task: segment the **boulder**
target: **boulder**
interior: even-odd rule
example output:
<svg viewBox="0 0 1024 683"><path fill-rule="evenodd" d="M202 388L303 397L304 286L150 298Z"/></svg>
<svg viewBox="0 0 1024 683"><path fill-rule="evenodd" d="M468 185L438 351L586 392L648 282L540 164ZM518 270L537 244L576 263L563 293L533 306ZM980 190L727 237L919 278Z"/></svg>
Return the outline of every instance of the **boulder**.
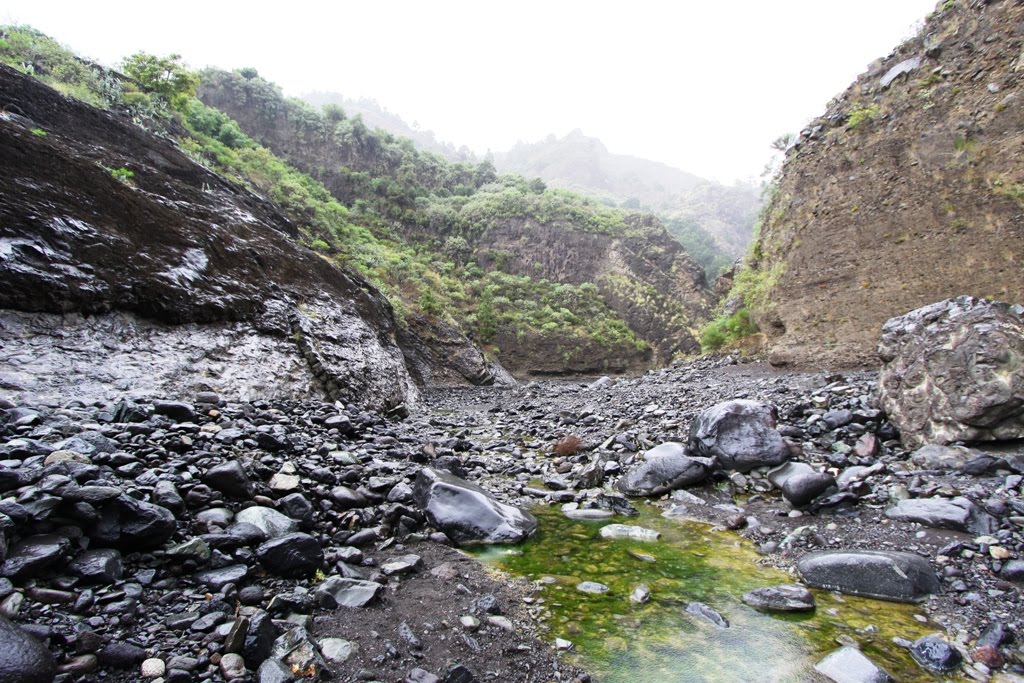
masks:
<svg viewBox="0 0 1024 683"><path fill-rule="evenodd" d="M68 569L74 575L80 578L83 583L107 585L114 583L122 577L123 571L123 563L121 553L115 549L90 549L82 552L70 563Z"/></svg>
<svg viewBox="0 0 1024 683"><path fill-rule="evenodd" d="M885 511L886 516L895 520L916 522L929 527L947 529L981 535L991 534L998 530L999 526L998 520L979 508L967 498L961 497L951 499L937 498L902 499L894 506Z"/></svg>
<svg viewBox="0 0 1024 683"><path fill-rule="evenodd" d="M700 602L689 602L685 609L687 613L704 619L720 628L729 628L729 621L717 611L705 604Z"/></svg>
<svg viewBox="0 0 1024 683"><path fill-rule="evenodd" d="M135 499L125 493L104 505L99 519L88 534L98 544L133 551L151 549L163 545L176 531L176 521L172 512L163 507Z"/></svg>
<svg viewBox="0 0 1024 683"><path fill-rule="evenodd" d="M235 516L235 522L249 524L259 529L271 539L298 531L299 524L294 520L272 508L260 506L252 506L239 511Z"/></svg>
<svg viewBox="0 0 1024 683"><path fill-rule="evenodd" d="M757 609L772 612L796 612L813 611L816 606L813 594L805 587L798 585L779 585L755 589L744 594L741 599L746 604Z"/></svg>
<svg viewBox="0 0 1024 683"><path fill-rule="evenodd" d="M837 486L835 478L830 474L823 472L819 472L806 463L788 462L768 472L768 478L771 483L782 491L783 496L796 508L804 507L823 494L831 490L835 491Z"/></svg>
<svg viewBox="0 0 1024 683"><path fill-rule="evenodd" d="M803 580L810 586L855 595L899 602L916 602L940 590L939 578L927 560L917 555L903 552L860 550L841 550L812 552L801 558L796 565Z"/></svg>
<svg viewBox="0 0 1024 683"><path fill-rule="evenodd" d="M925 669L937 672L947 672L959 667L963 660L959 651L944 639L937 635L928 635L920 638L914 642L910 649L910 653L914 660Z"/></svg>
<svg viewBox="0 0 1024 683"><path fill-rule="evenodd" d="M210 468L203 475L201 479L206 484L234 498L245 500L253 498L255 489L244 468L238 460L231 460ZM228 430L223 430L219 435Z"/></svg>
<svg viewBox="0 0 1024 683"><path fill-rule="evenodd" d="M424 468L418 473L414 489L414 501L426 515L431 524L444 533L454 542L459 544L492 543L515 543L523 541L534 533L537 527L536 519L524 510L498 502L489 494L481 488L445 471L428 468Z"/></svg>
<svg viewBox="0 0 1024 683"><path fill-rule="evenodd" d="M328 608L346 607L351 608L364 607L373 602L383 590L384 586L376 582L336 576L331 576L326 579L315 589L314 593L321 604Z"/></svg>
<svg viewBox="0 0 1024 683"><path fill-rule="evenodd" d="M911 454L911 461L920 468L930 470L937 470L956 471L961 470L972 460L980 455L978 451L962 446L948 446L937 444L926 444Z"/></svg>
<svg viewBox="0 0 1024 683"><path fill-rule="evenodd" d="M685 446L679 443L668 442L646 451L641 462L631 467L616 483L616 488L628 496L657 496L678 488L695 484L705 480L712 468L712 460L705 458L695 458L688 456Z"/></svg>
<svg viewBox="0 0 1024 683"><path fill-rule="evenodd" d="M53 656L44 645L0 614L0 681L7 683L51 683L56 675L56 666Z"/></svg>
<svg viewBox="0 0 1024 683"><path fill-rule="evenodd" d="M601 528L600 533L601 538L610 539L625 539L646 542L652 542L657 540L660 536L659 532L638 526L619 524L610 524Z"/></svg>
<svg viewBox="0 0 1024 683"><path fill-rule="evenodd" d="M320 545L314 537L304 533L292 533L268 540L257 548L256 555L261 565L270 572L279 576L295 578L309 576L322 567L324 560L323 552Z"/></svg>
<svg viewBox="0 0 1024 683"><path fill-rule="evenodd" d="M947 444L956 441L1010 440L1024 437L1024 307L963 296L929 305L888 321L884 326L878 352L884 364L879 377L879 399L890 420L900 431L904 446L918 447L927 443Z"/></svg>
<svg viewBox="0 0 1024 683"><path fill-rule="evenodd" d="M831 653L814 666L815 670L836 683L891 683L895 680L890 674L870 660L858 648L851 646L846 646Z"/></svg>
<svg viewBox="0 0 1024 683"><path fill-rule="evenodd" d="M0 576L6 577L18 581L36 576L55 564L69 553L72 544L67 537L56 534L43 534L28 537L13 545L0 569Z"/></svg>
<svg viewBox="0 0 1024 683"><path fill-rule="evenodd" d="M789 459L790 447L777 430L777 411L774 406L753 400L737 399L718 404L702 412L691 426L688 443L690 452L698 456L717 458L720 465L725 469L747 472L758 467L779 465Z"/></svg>

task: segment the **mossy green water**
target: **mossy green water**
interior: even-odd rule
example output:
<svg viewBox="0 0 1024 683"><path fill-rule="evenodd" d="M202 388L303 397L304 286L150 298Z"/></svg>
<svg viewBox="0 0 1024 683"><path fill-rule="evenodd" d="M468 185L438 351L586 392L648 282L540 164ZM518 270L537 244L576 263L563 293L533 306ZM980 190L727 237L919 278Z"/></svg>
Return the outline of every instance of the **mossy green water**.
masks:
<svg viewBox="0 0 1024 683"><path fill-rule="evenodd" d="M864 599L816 590L817 611L802 615L764 614L741 603L740 596L754 588L794 582L796 577L757 562L762 559L747 540L731 532L716 531L704 524L660 517L661 508L644 504L640 516L595 522L569 521L557 508L535 508L541 528L535 538L517 548L491 548L477 552L478 557L514 575L524 576L538 583L551 639L558 637L573 641L580 664L592 672L601 683L659 683L753 681L801 682L823 680L813 672L813 664L851 638L867 655L901 681L939 681L918 667L904 649L891 642L893 637L912 639L941 630L914 617L922 613L915 606ZM625 523L656 530L663 535L656 542L600 538L600 528L609 523ZM721 628L684 612L688 601L701 601L726 616L731 627ZM630 602L629 595L641 583L649 588L652 600L643 605ZM582 581L595 581L610 587L604 594L583 593L575 588Z"/></svg>

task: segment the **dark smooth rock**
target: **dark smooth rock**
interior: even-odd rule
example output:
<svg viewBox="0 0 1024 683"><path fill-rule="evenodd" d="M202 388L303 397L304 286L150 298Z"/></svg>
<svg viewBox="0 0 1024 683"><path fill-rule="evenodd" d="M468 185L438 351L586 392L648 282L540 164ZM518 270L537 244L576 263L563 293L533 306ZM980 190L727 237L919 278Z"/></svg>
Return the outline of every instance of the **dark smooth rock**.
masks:
<svg viewBox="0 0 1024 683"><path fill-rule="evenodd" d="M814 669L836 683L892 683L895 679L886 671L870 660L857 647L847 646L831 653L815 665Z"/></svg>
<svg viewBox="0 0 1024 683"><path fill-rule="evenodd" d="M820 496L836 489L836 480L830 473L820 472L805 463L789 462L769 471L767 476L770 482L781 490L784 497L796 508L803 508Z"/></svg>
<svg viewBox="0 0 1024 683"><path fill-rule="evenodd" d="M0 681L7 683L51 683L56 675L56 665L53 656L47 648L5 617L0 614Z"/></svg>
<svg viewBox="0 0 1024 683"><path fill-rule="evenodd" d="M523 541L534 533L537 527L536 519L526 511L497 502L492 496L479 487L444 471L422 468L417 476L414 491L414 500L434 526L449 536L454 542L463 544L484 543L514 543Z"/></svg>
<svg viewBox="0 0 1024 683"><path fill-rule="evenodd" d="M68 566L70 572L81 579L84 583L99 584L111 584L120 579L123 573L123 565L121 553L115 549L92 549L81 552Z"/></svg>
<svg viewBox="0 0 1024 683"><path fill-rule="evenodd" d="M668 442L646 451L641 462L628 469L624 475L616 482L616 488L627 495L634 496L656 496L681 487L693 485L706 479L712 468L713 461L706 458L695 458L689 456L683 443Z"/></svg>
<svg viewBox="0 0 1024 683"><path fill-rule="evenodd" d="M159 415L163 415L168 417L176 422L192 422L196 420L196 415L191 405L182 402L166 401L156 400L153 404L155 413Z"/></svg>
<svg viewBox="0 0 1024 683"><path fill-rule="evenodd" d="M689 602L684 610L689 614L700 617L710 622L720 628L729 628L729 622L725 617L715 610L704 603L696 602Z"/></svg>
<svg viewBox="0 0 1024 683"><path fill-rule="evenodd" d="M161 546L172 537L176 529L176 521L172 512L163 507L135 499L127 495L122 495L103 506L100 519L89 532L89 536L97 543L132 551L143 550Z"/></svg>
<svg viewBox="0 0 1024 683"><path fill-rule="evenodd" d="M999 527L998 520L976 506L967 498L959 497L954 499L936 498L921 498L900 500L895 506L886 510L886 516L895 520L917 522L929 527L949 529L980 535L994 533Z"/></svg>
<svg viewBox="0 0 1024 683"><path fill-rule="evenodd" d="M856 595L900 602L916 602L940 590L940 583L937 575L927 560L912 553L862 550L812 552L806 555L797 562L797 568L804 581L811 586Z"/></svg>
<svg viewBox="0 0 1024 683"><path fill-rule="evenodd" d="M244 580L248 575L248 567L243 564L235 564L220 568L197 572L192 576L193 580L202 585L208 586L211 590L219 592L225 586L229 584L237 584Z"/></svg>
<svg viewBox="0 0 1024 683"><path fill-rule="evenodd" d="M250 618L249 625L244 641L242 653L249 667L253 668L259 665L271 655L274 643L278 636L278 629L274 624L271 615L265 611L259 610Z"/></svg>
<svg viewBox="0 0 1024 683"><path fill-rule="evenodd" d="M326 607L331 608L342 607L355 608L364 607L372 603L376 599L383 589L383 585L376 582L335 576L331 576L326 579L315 589L314 593L319 601Z"/></svg>
<svg viewBox="0 0 1024 683"><path fill-rule="evenodd" d="M920 638L914 642L910 649L911 655L918 664L929 670L937 672L947 672L959 667L962 662L962 656L956 648L937 635L929 635Z"/></svg>
<svg viewBox="0 0 1024 683"><path fill-rule="evenodd" d="M302 493L295 492L278 499L277 504L281 511L290 518L303 522L311 522L314 518L315 511L312 503Z"/></svg>
<svg viewBox="0 0 1024 683"><path fill-rule="evenodd" d="M147 658L145 649L130 643L118 641L112 641L105 646L98 652L98 657L101 664L117 668L134 668Z"/></svg>
<svg viewBox="0 0 1024 683"><path fill-rule="evenodd" d="M279 576L297 578L311 575L323 566L324 557L322 549L316 539L306 533L293 533L268 540L257 548L256 555L261 565L269 571Z"/></svg>
<svg viewBox="0 0 1024 683"><path fill-rule="evenodd" d="M889 320L883 327L878 353L884 364L879 375L879 401L907 447L918 447L928 443L948 444L955 441L1010 440L1024 437L1024 307L964 296L929 305Z"/></svg>
<svg viewBox="0 0 1024 683"><path fill-rule="evenodd" d="M55 444L55 450L70 450L88 456L113 453L119 449L119 443L98 432L90 431L84 431Z"/></svg>
<svg viewBox="0 0 1024 683"><path fill-rule="evenodd" d="M10 548L5 561L0 569L0 576L6 577L18 581L39 575L67 555L71 548L71 543L67 537L55 534L45 534L27 537L21 540Z"/></svg>
<svg viewBox="0 0 1024 683"><path fill-rule="evenodd" d="M776 428L778 415L775 407L765 403L743 399L737 399L718 404L702 412L691 426L688 445L691 453L698 456L717 458L722 468L743 472L747 472L758 467L779 465L790 458L790 448Z"/></svg>
<svg viewBox="0 0 1024 683"><path fill-rule="evenodd" d="M210 468L202 475L201 480L206 484L231 497L244 500L251 499L254 494L254 487L241 463L237 460L232 460Z"/></svg>
<svg viewBox="0 0 1024 683"><path fill-rule="evenodd" d="M815 600L812 593L805 587L797 585L781 585L761 588L746 593L742 596L742 600L745 604L760 610L779 612L798 612L811 611L815 609Z"/></svg>
<svg viewBox="0 0 1024 683"><path fill-rule="evenodd" d="M1020 582L1024 582L1024 560L1016 559L1005 562L999 573L1000 578L1009 581Z"/></svg>
<svg viewBox="0 0 1024 683"><path fill-rule="evenodd" d="M272 508L257 506L252 506L239 511L235 516L236 523L243 523L250 524L261 530L271 539L298 531L298 525L296 521Z"/></svg>

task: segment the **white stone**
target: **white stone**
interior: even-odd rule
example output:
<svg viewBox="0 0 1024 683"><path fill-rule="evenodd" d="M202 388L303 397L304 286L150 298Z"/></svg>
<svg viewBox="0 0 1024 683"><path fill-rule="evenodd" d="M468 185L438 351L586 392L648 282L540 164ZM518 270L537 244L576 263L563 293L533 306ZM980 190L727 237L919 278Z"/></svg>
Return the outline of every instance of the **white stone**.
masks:
<svg viewBox="0 0 1024 683"><path fill-rule="evenodd" d="M149 658L144 660L141 666L141 675L145 678L157 678L163 676L166 671L166 666L164 661L159 658Z"/></svg>

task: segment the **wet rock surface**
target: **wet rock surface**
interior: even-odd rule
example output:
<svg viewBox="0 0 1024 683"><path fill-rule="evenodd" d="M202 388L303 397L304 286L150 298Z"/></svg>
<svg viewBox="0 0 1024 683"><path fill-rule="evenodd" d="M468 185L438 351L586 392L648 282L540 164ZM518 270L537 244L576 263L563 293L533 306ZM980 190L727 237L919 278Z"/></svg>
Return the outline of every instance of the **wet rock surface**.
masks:
<svg viewBox="0 0 1024 683"><path fill-rule="evenodd" d="M653 503L741 533L760 546L765 562L788 568L822 551L904 553L914 558L901 572L923 563L931 577L916 609L964 651L1006 671L1024 671L1016 641L981 633L995 621L1010 635L1021 629L1022 475L1010 468L1012 453L999 453L999 465L972 475L961 469L923 469L873 402L874 375L786 374L762 367L706 360L582 390L590 381L534 383L516 388L477 388L427 392L418 410L401 422L342 403L280 400L241 403L195 396L172 417L145 400L5 406L0 428L0 526L12 575L0 580L0 610L44 637L59 666L102 672L107 681L137 681L147 659L164 661L166 681L287 680L292 665L329 669L338 680L452 679L451 661L461 661L468 678L525 681L573 680L580 672L556 658L549 635L529 617L542 615L525 584L502 585L446 544L458 540L430 519L416 490L421 471L429 481L455 482L495 506L560 505L569 515L622 515L623 527L642 500L617 494L616 483L644 462L642 454L664 443L685 444L692 424L704 410L736 396L774 405L791 460L833 477L836 484L799 509L772 480L768 464L745 471L709 469L704 480L651 499ZM966 499L994 520L985 534L932 527L886 515L900 500ZM118 530L157 507L172 512L169 536L156 513L158 533L147 543L123 543L102 524L109 508L118 511ZM48 559L34 571L18 570L26 547ZM643 561L642 539L630 533L621 542ZM840 588L856 593L865 573L851 570L854 578ZM210 471L230 473L226 479L206 477ZM77 456L51 458L62 449ZM637 604L652 595L640 590Z"/></svg>

